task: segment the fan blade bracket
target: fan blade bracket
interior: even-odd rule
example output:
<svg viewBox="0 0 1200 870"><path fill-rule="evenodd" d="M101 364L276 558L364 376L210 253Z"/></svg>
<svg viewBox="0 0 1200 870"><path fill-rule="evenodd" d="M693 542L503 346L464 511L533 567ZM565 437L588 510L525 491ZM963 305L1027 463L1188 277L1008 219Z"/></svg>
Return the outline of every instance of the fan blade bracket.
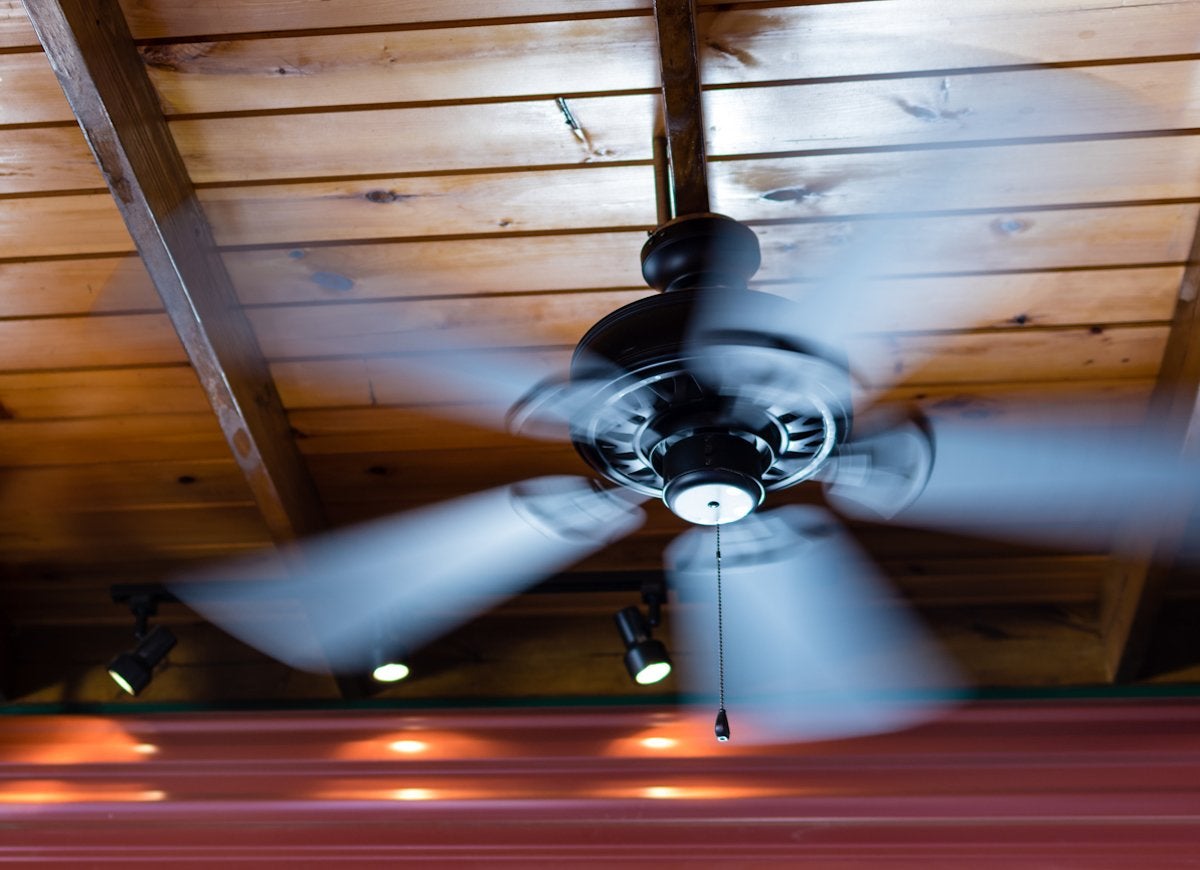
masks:
<svg viewBox="0 0 1200 870"><path fill-rule="evenodd" d="M573 543L602 544L617 540L644 522L644 515L638 505L645 497L627 490L606 488L596 481L566 476L537 478L511 486L511 500L514 510L533 527L549 537Z"/></svg>
<svg viewBox="0 0 1200 870"><path fill-rule="evenodd" d="M890 519L918 500L931 476L934 458L934 442L927 429L912 420L906 420L882 432L859 439L853 439L841 445L823 475L825 495L829 503L841 513L861 519Z"/></svg>

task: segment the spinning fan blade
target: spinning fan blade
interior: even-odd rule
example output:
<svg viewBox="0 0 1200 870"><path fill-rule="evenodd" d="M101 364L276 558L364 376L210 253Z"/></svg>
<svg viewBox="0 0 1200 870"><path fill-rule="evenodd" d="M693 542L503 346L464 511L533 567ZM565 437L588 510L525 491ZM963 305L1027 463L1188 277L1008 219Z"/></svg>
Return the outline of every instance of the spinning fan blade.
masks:
<svg viewBox="0 0 1200 870"><path fill-rule="evenodd" d="M789 506L722 527L722 610L727 708L734 740L760 743L830 739L899 729L931 717L948 702L955 676L921 628L892 598L876 571L827 512L816 508ZM667 570L679 602L677 609L689 687L717 706L718 663L715 531L695 528L679 537L667 550Z"/></svg>
<svg viewBox="0 0 1200 870"><path fill-rule="evenodd" d="M880 512L878 494L896 486L895 469L839 469L835 462L827 493L830 503L843 514L877 520L892 514L899 524L1029 542L1106 548L1122 521L1156 524L1157 518L1175 516L1200 484L1200 465L1182 456L1178 445L1148 430L1110 428L1087 424L1080 418L1069 420L1046 411L1039 422L1020 425L994 420L938 419L933 428L933 462L923 489L916 486L910 506Z"/></svg>
<svg viewBox="0 0 1200 870"><path fill-rule="evenodd" d="M393 385L393 392L400 391L405 402L417 403L431 414L458 420L476 426L483 426L547 440L569 440L570 420L604 380L569 380L561 373L566 354L526 352L510 349L480 349L444 343L436 347L407 354L399 361L404 377L402 385ZM601 379L606 371L598 361L588 369Z"/></svg>
<svg viewBox="0 0 1200 870"><path fill-rule="evenodd" d="M491 607L539 579L569 565L641 525L643 514L627 493L600 489L582 477L545 477L479 493L316 539L271 559L234 563L209 574L183 578L170 588L186 604L237 638L296 668L318 672L366 672L382 631L412 650Z"/></svg>
<svg viewBox="0 0 1200 870"><path fill-rule="evenodd" d="M714 209L743 219L806 220L814 223L758 227L764 252L759 289L796 300L790 315L780 316L780 307L749 305L737 294L712 294L696 323L693 340L701 350L729 344L729 335L752 333L764 344L794 346L837 360L848 358L853 372L873 393L908 374L886 334L922 331L922 350L930 352L946 330L1009 323L1037 300L1013 300L1011 281L971 282L969 292L945 277L983 267L982 259L1003 246L1006 259L1037 220L1010 210L1053 204L1073 184L1093 195L1120 174L1119 150L1109 149L1064 168L1064 158L1051 159L1056 137L1160 128L1164 112L1097 74L1076 70L1020 70L992 75L939 77L880 83L877 96L881 114L895 112L904 120L879 121L894 142L875 152L810 158L745 177L717 175ZM794 142L796 149L828 147L838 130L821 121L812 141ZM991 58L988 63L1020 63L1021 58ZM862 105L850 109L861 117Z"/></svg>

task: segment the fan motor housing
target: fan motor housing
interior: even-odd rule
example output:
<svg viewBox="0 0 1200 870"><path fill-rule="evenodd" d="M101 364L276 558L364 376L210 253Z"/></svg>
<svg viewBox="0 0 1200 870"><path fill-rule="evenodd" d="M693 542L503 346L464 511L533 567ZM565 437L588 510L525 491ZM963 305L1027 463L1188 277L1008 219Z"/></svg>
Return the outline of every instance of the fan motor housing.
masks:
<svg viewBox="0 0 1200 870"><path fill-rule="evenodd" d="M609 481L664 500L681 518L706 525L736 520L758 507L767 492L788 487L817 473L846 434L850 423L849 378L846 368L809 349L758 332L714 330L695 343L697 316L730 305L754 307L758 323L799 316L796 305L785 299L746 289L746 281L758 265L758 245L752 231L725 217L704 215L670 223L652 236L642 255L648 282L670 291L640 300L610 313L587 332L576 349L571 368L572 381L602 383L583 415L572 423L572 440L584 460ZM720 268L705 265L715 250Z"/></svg>

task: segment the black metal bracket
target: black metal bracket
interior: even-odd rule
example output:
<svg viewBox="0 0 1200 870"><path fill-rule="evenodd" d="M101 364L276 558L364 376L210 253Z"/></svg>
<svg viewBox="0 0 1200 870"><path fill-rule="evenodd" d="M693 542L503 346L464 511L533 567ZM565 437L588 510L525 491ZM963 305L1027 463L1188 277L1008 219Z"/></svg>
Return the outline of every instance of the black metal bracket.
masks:
<svg viewBox="0 0 1200 870"><path fill-rule="evenodd" d="M115 584L110 589L110 595L114 603L127 604L135 619L134 635L139 641L147 635L149 617L157 615L158 605L162 603L175 603L180 599L159 584Z"/></svg>

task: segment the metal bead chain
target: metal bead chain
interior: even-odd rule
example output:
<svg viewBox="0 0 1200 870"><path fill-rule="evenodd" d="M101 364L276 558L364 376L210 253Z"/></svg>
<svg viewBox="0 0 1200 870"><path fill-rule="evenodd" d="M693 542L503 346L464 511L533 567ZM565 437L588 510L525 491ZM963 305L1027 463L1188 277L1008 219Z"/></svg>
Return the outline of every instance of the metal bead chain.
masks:
<svg viewBox="0 0 1200 870"><path fill-rule="evenodd" d="M721 710L725 710L725 662L723 624L723 610L721 564L721 548L720 544L721 526L716 524L716 564L717 598L718 657L719 673L719 705Z"/></svg>

